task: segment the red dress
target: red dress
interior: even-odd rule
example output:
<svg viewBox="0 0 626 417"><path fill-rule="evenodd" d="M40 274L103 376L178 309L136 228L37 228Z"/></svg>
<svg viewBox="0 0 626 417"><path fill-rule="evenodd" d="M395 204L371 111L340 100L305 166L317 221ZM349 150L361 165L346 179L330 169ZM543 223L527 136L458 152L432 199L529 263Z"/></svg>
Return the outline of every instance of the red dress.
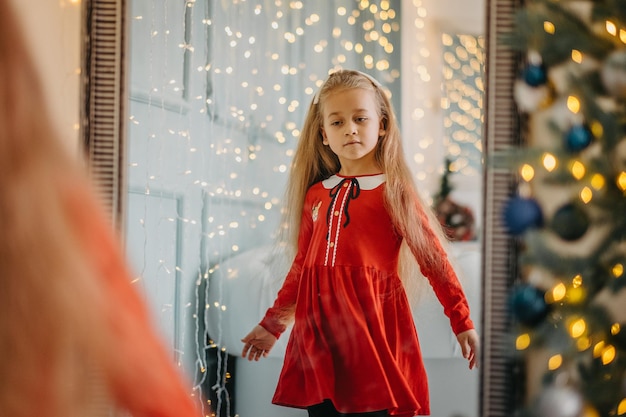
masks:
<svg viewBox="0 0 626 417"><path fill-rule="evenodd" d="M407 417L430 414L427 381L416 330L405 291L397 271L402 237L397 234L383 203L384 174L359 177L341 177L337 175L314 185L308 190L304 206L297 255L273 306L267 312L260 324L277 337L284 331L289 319L295 318L273 404L304 408L330 399L340 413L350 413L389 410L390 415ZM455 334L474 328L469 316L469 307L457 278L442 249L425 219L423 224L424 232L432 237L433 250L438 252L441 262L435 266L421 262L420 253L413 249L424 275L428 278L450 321Z"/></svg>

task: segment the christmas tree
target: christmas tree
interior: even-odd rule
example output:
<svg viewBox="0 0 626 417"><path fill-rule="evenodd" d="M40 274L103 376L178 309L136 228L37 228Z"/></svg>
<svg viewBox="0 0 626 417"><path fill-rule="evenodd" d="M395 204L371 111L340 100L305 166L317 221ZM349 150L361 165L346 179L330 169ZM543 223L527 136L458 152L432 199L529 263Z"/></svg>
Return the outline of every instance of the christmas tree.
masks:
<svg viewBox="0 0 626 417"><path fill-rule="evenodd" d="M435 202L438 202L447 198L454 188L450 180L450 175L452 174L451 167L452 162L449 158L445 158L444 165L444 172L441 178L439 191L435 198Z"/></svg>
<svg viewBox="0 0 626 417"><path fill-rule="evenodd" d="M476 239L474 216L470 208L455 202L450 195L454 188L450 179L452 162L449 158L445 158L445 169L440 182L440 189L434 200L434 207L436 216L439 222L442 226L447 237L451 241L467 241Z"/></svg>
<svg viewBox="0 0 626 417"><path fill-rule="evenodd" d="M588 1L526 1L516 16L515 30L503 41L520 53L520 70L514 93L524 128L522 146L509 154L501 156L519 172L519 182L503 213L503 220L509 232L519 240L519 281L510 295L510 308L515 325L511 349L520 357L526 376L526 392L517 412L520 416L555 417L585 417L626 415L626 235L626 0Z"/></svg>

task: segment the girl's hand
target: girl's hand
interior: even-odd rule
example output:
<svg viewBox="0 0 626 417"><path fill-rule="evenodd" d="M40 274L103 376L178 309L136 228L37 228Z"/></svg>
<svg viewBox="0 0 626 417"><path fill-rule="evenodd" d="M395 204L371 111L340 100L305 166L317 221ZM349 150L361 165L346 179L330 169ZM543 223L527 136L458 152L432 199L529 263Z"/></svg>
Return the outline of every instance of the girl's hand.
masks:
<svg viewBox="0 0 626 417"><path fill-rule="evenodd" d="M277 338L260 325L256 325L251 332L242 339L244 345L242 353L242 357L247 357L249 361L253 360L258 361L262 356L266 358L277 339Z"/></svg>
<svg viewBox="0 0 626 417"><path fill-rule="evenodd" d="M463 357L469 360L469 368L472 369L475 367L478 367L478 359L480 355L480 343L478 334L473 328L464 332L460 333L456 336L462 350Z"/></svg>

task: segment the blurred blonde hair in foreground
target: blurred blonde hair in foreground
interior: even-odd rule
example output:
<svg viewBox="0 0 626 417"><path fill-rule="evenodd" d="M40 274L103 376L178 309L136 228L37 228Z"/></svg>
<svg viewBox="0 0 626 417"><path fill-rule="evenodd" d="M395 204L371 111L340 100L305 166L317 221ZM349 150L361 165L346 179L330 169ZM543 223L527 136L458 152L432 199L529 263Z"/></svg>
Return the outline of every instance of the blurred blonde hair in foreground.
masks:
<svg viewBox="0 0 626 417"><path fill-rule="evenodd" d="M173 362L173 356L161 343L141 298L130 282L131 277L118 243L92 192L83 169L77 161L67 154L55 131L42 96L42 90L16 18L7 1L0 2L0 192L0 229L3 235L0 244L0 416L15 417L49 416L60 417L111 415L111 410L123 410L134 416L175 417L198 415L184 382Z"/></svg>

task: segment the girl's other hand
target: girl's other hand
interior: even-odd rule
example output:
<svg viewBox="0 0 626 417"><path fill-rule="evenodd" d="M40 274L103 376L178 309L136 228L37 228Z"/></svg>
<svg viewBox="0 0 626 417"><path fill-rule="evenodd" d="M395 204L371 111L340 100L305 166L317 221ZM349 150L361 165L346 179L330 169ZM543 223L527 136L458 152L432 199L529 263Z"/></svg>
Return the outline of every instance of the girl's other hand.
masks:
<svg viewBox="0 0 626 417"><path fill-rule="evenodd" d="M457 340L461 347L463 356L464 358L468 359L469 363L469 368L472 369L475 367L478 367L478 359L480 355L480 342L478 334L475 329L470 329L457 335Z"/></svg>
<svg viewBox="0 0 626 417"><path fill-rule="evenodd" d="M242 353L242 357L247 357L249 361L253 360L258 361L262 356L267 357L277 338L260 325L256 325L251 332L242 339L244 345Z"/></svg>

